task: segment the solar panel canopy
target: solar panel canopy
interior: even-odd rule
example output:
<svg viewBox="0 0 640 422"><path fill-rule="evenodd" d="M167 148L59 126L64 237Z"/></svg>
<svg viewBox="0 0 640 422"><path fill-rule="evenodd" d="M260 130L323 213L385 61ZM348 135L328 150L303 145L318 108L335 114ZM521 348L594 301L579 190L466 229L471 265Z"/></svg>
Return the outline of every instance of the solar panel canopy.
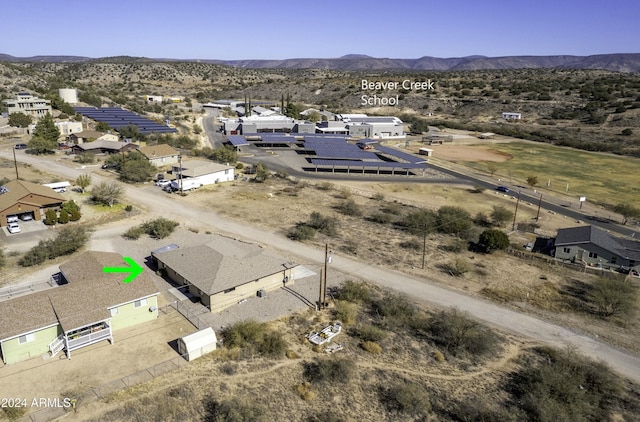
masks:
<svg viewBox="0 0 640 422"><path fill-rule="evenodd" d="M155 122L130 111L119 108L107 107L103 108L85 107L74 107L75 111L79 114L97 121L106 123L113 128L117 130L123 127L131 125L136 126L141 134L148 134L153 132L164 133L176 133L177 129Z"/></svg>

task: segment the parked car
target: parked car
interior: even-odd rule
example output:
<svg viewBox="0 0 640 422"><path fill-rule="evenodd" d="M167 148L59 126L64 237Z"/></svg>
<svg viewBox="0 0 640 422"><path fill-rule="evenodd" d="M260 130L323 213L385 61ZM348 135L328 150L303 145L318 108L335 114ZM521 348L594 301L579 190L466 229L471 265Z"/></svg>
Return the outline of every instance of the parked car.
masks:
<svg viewBox="0 0 640 422"><path fill-rule="evenodd" d="M12 216L7 216L7 223L16 223L20 220L19 219L17 215L10 215Z"/></svg>
<svg viewBox="0 0 640 422"><path fill-rule="evenodd" d="M7 227L8 232L12 234L19 233L21 232L20 225L19 227L18 223L12 222L13 223L9 223Z"/></svg>
<svg viewBox="0 0 640 422"><path fill-rule="evenodd" d="M101 166L102 169L116 169L116 171L119 167L119 165L117 164L112 163L106 164L106 163Z"/></svg>
<svg viewBox="0 0 640 422"><path fill-rule="evenodd" d="M498 191L506 193L510 192L510 189L508 187L504 186L499 186L495 189Z"/></svg>
<svg viewBox="0 0 640 422"><path fill-rule="evenodd" d="M53 190L58 193L62 193L66 192L66 188L62 187L58 187L60 188L54 188Z"/></svg>
<svg viewBox="0 0 640 422"><path fill-rule="evenodd" d="M171 182L170 180L161 179L156 182L155 185L160 187L164 187L172 183Z"/></svg>
<svg viewBox="0 0 640 422"><path fill-rule="evenodd" d="M15 149L27 149L27 144L23 143L19 143L15 145Z"/></svg>
<svg viewBox="0 0 640 422"><path fill-rule="evenodd" d="M20 219L23 221L29 221L33 220L33 216L30 214L28 213L20 215Z"/></svg>

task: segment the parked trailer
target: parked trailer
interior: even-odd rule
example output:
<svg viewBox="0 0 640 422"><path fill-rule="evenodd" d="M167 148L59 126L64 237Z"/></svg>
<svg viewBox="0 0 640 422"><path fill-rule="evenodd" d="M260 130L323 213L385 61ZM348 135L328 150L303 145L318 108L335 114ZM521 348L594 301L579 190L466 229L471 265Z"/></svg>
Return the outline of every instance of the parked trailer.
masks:
<svg viewBox="0 0 640 422"><path fill-rule="evenodd" d="M188 191L196 189L202 186L200 182L187 179L182 179L182 191ZM180 180L175 180L170 183L166 188L165 186L165 190L172 192L180 191Z"/></svg>

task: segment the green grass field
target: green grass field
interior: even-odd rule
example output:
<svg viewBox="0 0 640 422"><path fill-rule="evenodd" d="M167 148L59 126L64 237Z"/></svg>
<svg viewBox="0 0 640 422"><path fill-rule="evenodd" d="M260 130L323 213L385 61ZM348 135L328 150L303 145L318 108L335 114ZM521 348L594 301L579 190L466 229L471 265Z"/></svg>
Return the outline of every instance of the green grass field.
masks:
<svg viewBox="0 0 640 422"><path fill-rule="evenodd" d="M545 187L550 180L550 190L578 197L584 195L590 203L614 205L620 203L627 203L635 206L640 198L640 159L588 152L544 144L536 144L520 142L496 144L491 148L510 155L514 158L497 164L496 177L524 184L528 176L538 177L538 186ZM487 172L487 164L483 162L466 163L471 167ZM569 189L565 192L568 183Z"/></svg>

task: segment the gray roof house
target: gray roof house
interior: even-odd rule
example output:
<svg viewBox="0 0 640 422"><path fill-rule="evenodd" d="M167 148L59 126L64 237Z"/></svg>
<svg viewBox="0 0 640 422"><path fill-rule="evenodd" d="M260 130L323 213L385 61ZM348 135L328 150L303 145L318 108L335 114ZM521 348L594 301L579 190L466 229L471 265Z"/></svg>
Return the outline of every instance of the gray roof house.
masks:
<svg viewBox="0 0 640 422"><path fill-rule="evenodd" d="M290 263L284 258L257 245L217 235L214 240L206 244L184 248L179 248L152 254L160 270L176 283L188 287L189 292L196 297L213 312L219 311L244 299L258 295L260 291L266 291L279 288L288 283L292 283L298 266Z"/></svg>
<svg viewBox="0 0 640 422"><path fill-rule="evenodd" d="M588 265L616 270L631 271L637 271L640 266L640 242L632 239L628 239L614 236L604 230L594 226L582 226L578 227L559 229L554 244L556 258L576 262L582 262Z"/></svg>

